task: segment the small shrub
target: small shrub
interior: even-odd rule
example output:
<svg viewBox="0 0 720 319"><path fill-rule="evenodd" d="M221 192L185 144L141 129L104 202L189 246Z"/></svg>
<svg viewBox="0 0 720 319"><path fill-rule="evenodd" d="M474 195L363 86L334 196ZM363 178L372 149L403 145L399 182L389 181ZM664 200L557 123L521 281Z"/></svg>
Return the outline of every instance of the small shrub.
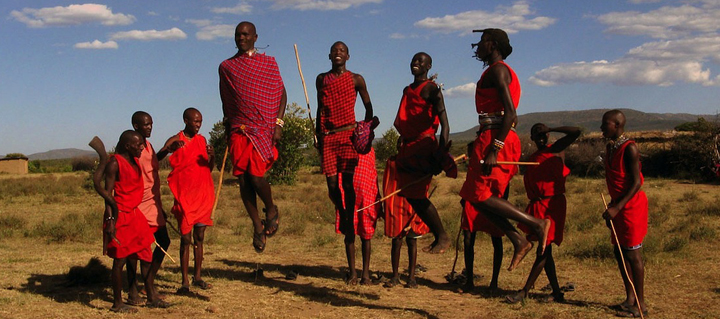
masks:
<svg viewBox="0 0 720 319"><path fill-rule="evenodd" d="M697 241L713 239L717 237L717 232L715 228L704 225L699 225L690 230L690 240Z"/></svg>
<svg viewBox="0 0 720 319"><path fill-rule="evenodd" d="M594 239L578 241L567 249L567 255L583 260L586 259L614 259L613 248L606 236L594 236Z"/></svg>
<svg viewBox="0 0 720 319"><path fill-rule="evenodd" d="M687 215L695 215L716 216L720 216L720 199L715 198L717 199L713 202L709 203L704 202L702 203L698 203L691 205L687 210Z"/></svg>
<svg viewBox="0 0 720 319"><path fill-rule="evenodd" d="M89 157L76 157L72 159L71 163L72 171L80 171L93 172L97 166L95 158Z"/></svg>
<svg viewBox="0 0 720 319"><path fill-rule="evenodd" d="M10 215L12 216L0 216L0 239L7 238L14 236L16 232L20 232L24 230L24 226L27 222L25 220L19 217Z"/></svg>
<svg viewBox="0 0 720 319"><path fill-rule="evenodd" d="M49 242L53 242L60 243L68 241L73 241L84 242L94 237L93 233L97 234L100 227L100 216L93 212L90 212L83 215L76 213L71 213L62 217L58 222L48 222L44 221L34 227L33 231L30 234L35 237L42 237L47 238Z"/></svg>
<svg viewBox="0 0 720 319"><path fill-rule="evenodd" d="M688 239L684 237L677 236L673 236L675 237L672 237L663 244L663 251L666 252L674 252L681 251L688 243Z"/></svg>
<svg viewBox="0 0 720 319"><path fill-rule="evenodd" d="M683 193L680 199L678 200L681 202L694 202L698 200L698 192L697 192L693 190L693 191Z"/></svg>

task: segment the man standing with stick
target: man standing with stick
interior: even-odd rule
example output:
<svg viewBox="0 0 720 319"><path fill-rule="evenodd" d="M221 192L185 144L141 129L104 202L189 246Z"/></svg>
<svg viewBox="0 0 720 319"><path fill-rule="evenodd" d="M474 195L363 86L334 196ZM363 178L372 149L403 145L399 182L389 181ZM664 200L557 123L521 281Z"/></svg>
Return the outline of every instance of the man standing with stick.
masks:
<svg viewBox="0 0 720 319"><path fill-rule="evenodd" d="M476 30L482 33L481 41L472 45L476 48L475 57L487 67L477 84L475 98L476 110L479 116L480 129L471 154L467 176L460 193L461 197L484 213L488 219L506 234L514 245L514 254L508 270L513 270L531 249L532 245L507 219L512 219L528 226L540 240L540 255L544 252L547 237L551 224L549 220L541 220L526 214L506 200L502 199L503 192L518 168L514 165L500 165L499 161L517 161L520 156L520 140L513 129L516 118L516 109L520 99L521 91L519 80L516 74L503 60L513 51L507 33L499 29Z"/></svg>
<svg viewBox="0 0 720 319"><path fill-rule="evenodd" d="M648 203L646 195L641 189L644 179L641 172L638 149L635 143L624 135L624 126L626 122L624 114L618 110L612 110L605 113L602 120L601 128L604 137L611 140L606 149L605 169L607 186L612 199L602 216L606 220L613 232L614 253L620 269L626 292L626 300L617 306L620 315L631 317L643 317L647 315L647 309L644 298L644 263L642 257L642 243L647 232L648 222Z"/></svg>
<svg viewBox="0 0 720 319"><path fill-rule="evenodd" d="M355 271L355 227L354 222L356 194L354 188L353 176L359 160L359 156L350 139L352 132L356 125L356 121L354 109L357 95L359 94L365 108L365 120L370 121L373 117L373 107L366 86L364 78L359 74L355 74L346 69L346 63L350 58L348 46L339 40L331 46L329 57L333 68L328 72L319 74L316 79L316 84L318 104L316 134L318 138L317 145L321 158L322 173L326 175L329 196L340 216L340 231L346 236L344 241L349 271L346 282L350 285L357 284L357 275ZM370 246L370 241L362 239L363 259L369 262ZM363 281L369 280L369 270L366 274L364 268L363 275ZM342 173L342 187L339 183L338 174ZM344 193L339 191L341 186Z"/></svg>
<svg viewBox="0 0 720 319"><path fill-rule="evenodd" d="M266 245L266 238L274 235L278 231L279 211L273 200L270 185L264 176L278 157L278 153L275 144L281 139L287 96L277 63L273 57L258 53L254 46L258 37L254 23L245 21L238 24L235 30L235 42L238 52L232 57L222 62L219 67L220 89L226 133L229 139L229 148L232 155L233 173L239 179L241 198L254 226L253 246L257 252L263 252ZM265 207L266 218L261 220L258 213L257 196L261 199Z"/></svg>

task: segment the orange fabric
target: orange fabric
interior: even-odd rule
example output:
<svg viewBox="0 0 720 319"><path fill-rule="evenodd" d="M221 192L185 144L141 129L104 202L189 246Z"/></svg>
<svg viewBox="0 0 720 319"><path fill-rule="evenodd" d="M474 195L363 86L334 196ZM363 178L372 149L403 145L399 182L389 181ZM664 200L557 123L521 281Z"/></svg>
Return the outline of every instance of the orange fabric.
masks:
<svg viewBox="0 0 720 319"><path fill-rule="evenodd" d="M146 140L145 148L138 159L138 163L142 174L144 185L143 197L142 201L138 207L145 216L150 226L165 226L166 222L163 214L158 213L162 210L160 191L160 184L158 172L159 168L158 160L155 152L150 142Z"/></svg>
<svg viewBox="0 0 720 319"><path fill-rule="evenodd" d="M233 175L238 176L247 173L253 176L262 177L272 166L278 157L278 152L274 145L272 148L273 156L269 159L264 159L256 149L252 143L252 140L242 133L232 133L230 139L230 150L233 166Z"/></svg>
<svg viewBox="0 0 720 319"><path fill-rule="evenodd" d="M488 148L492 147L492 141L495 137L497 130L484 130L473 143L472 153L470 155L467 176L460 193L460 196L467 201L474 203L480 202L485 200L492 196L501 197L511 178L517 173L518 169L516 165L500 165L493 168L490 175L483 175L482 170L482 166L480 162L488 151ZM497 161L519 161L521 154L520 142L518 136L514 131L510 131L504 141L505 145L498 153Z"/></svg>
<svg viewBox="0 0 720 319"><path fill-rule="evenodd" d="M205 138L199 133L189 141L181 131L178 135L181 142L182 140L186 144L173 153L169 159L172 170L168 177L168 184L175 198L172 213L178 218L181 233L186 234L190 232L195 224L201 223L207 226L214 225L211 216L214 199L214 185L211 174L209 159L206 148L207 146Z"/></svg>
<svg viewBox="0 0 720 319"><path fill-rule="evenodd" d="M413 233L417 235L423 235L429 232L429 228L414 211L405 198L396 195L389 198L384 201L385 217L385 235L392 238L403 237L409 233L405 229L409 226ZM396 163L393 158L387 160L383 178L383 193L386 196L392 193L398 189L398 185Z"/></svg>
<svg viewBox="0 0 720 319"><path fill-rule="evenodd" d="M122 155L114 154L118 164L118 175L114 187L114 198L118 206L119 211L115 224L115 235L119 242L112 240L107 244L107 255L113 258L119 259L129 257L136 257L145 261L151 261L152 258L150 249L150 245L154 242L154 238L150 228L144 216L137 208L142 200L143 192L143 181L139 170L131 165Z"/></svg>
<svg viewBox="0 0 720 319"><path fill-rule="evenodd" d="M435 135L440 124L439 117L434 112L432 105L422 98L421 93L424 87L430 83L430 85L436 85L428 79L413 90L412 86L407 86L403 92L398 112L394 124L395 127L403 139L412 140L424 135Z"/></svg>
<svg viewBox="0 0 720 319"><path fill-rule="evenodd" d="M502 101L499 96L499 91L495 88L482 88L483 81L487 72L497 64L502 64L509 70L511 77L511 81L508 86L514 106L517 110L521 94L521 89L519 80L513 69L503 61L498 61L486 69L477 83L476 88L475 101L477 113L492 113L504 111L504 107Z"/></svg>
<svg viewBox="0 0 720 319"><path fill-rule="evenodd" d="M538 219L550 219L551 225L546 244L554 243L559 246L562 243L566 214L565 181L570 172L568 168L564 165L562 158L550 152L550 144L546 148L537 151L530 156L528 160L532 162L540 162L539 166L528 166L524 176L524 183L527 195L530 200L526 209L527 213ZM538 239L531 231L528 227L523 224L518 224L518 227L526 233L529 240L537 241Z"/></svg>
<svg viewBox="0 0 720 319"><path fill-rule="evenodd" d="M624 207L613 219L613 223L615 227L620 245L624 247L631 247L639 245L643 242L644 238L647 233L648 223L648 201L646 195L643 190L639 190L628 202ZM627 190L631 185L631 181L626 170L624 159L625 150L627 146L634 143L634 141L627 141L611 154L605 161L606 181L610 195L614 201L618 200ZM640 178L641 186L644 182L644 177L640 172ZM613 245L615 243L614 237L612 238Z"/></svg>

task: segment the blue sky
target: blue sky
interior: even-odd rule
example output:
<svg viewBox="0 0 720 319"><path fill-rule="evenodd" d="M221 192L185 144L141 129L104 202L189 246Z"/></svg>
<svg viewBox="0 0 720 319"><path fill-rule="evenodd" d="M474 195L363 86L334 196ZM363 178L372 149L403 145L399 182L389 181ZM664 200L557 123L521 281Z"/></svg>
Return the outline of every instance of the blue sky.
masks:
<svg viewBox="0 0 720 319"><path fill-rule="evenodd" d="M183 127L181 112L192 105L204 114L204 135L222 117L217 70L219 63L234 54L233 30L239 21L247 20L256 23L259 38L256 44L265 53L276 57L288 92L288 101L306 105L292 44L298 45L313 114L316 110L315 75L330 69L329 48L334 41L342 40L351 48L348 69L364 76L379 120L378 136L391 127L404 86L413 81L408 65L413 54L423 50L433 57L433 70L443 85L451 132L465 131L475 125L474 86L482 71L482 63L473 59L470 44L480 39L470 30L493 27L507 30L514 50L506 61L517 71L523 91L518 113L622 107L657 113L717 114L720 110L720 35L720 0L678 1L629 0L589 1L565 0L541 1L438 1L336 0L100 1L93 2L4 0L0 2L0 105L0 155L13 152L29 154L62 148L88 149L87 142L96 134L109 146L115 144L120 133L130 127L130 114L140 109L153 115L155 126L151 140L157 147ZM359 103L357 118L364 116Z"/></svg>

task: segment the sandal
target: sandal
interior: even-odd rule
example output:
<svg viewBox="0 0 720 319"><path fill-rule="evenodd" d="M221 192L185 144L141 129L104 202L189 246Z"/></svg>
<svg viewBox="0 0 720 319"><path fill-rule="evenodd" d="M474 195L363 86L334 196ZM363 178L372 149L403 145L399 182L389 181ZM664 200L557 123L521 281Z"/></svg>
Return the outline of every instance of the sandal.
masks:
<svg viewBox="0 0 720 319"><path fill-rule="evenodd" d="M645 319L648 315L648 310L643 311L642 316L641 315L638 309L638 307L634 306L632 306L627 309L621 310L619 310L616 314L616 316L621 317L636 318L645 317Z"/></svg>
<svg viewBox="0 0 720 319"><path fill-rule="evenodd" d="M207 290L212 288L212 285L208 283L201 279L202 280L196 280L193 278L192 286L198 287L204 290Z"/></svg>
<svg viewBox="0 0 720 319"><path fill-rule="evenodd" d="M181 295L185 294L189 294L190 292L190 286L188 285L182 285L176 292L176 294Z"/></svg>
<svg viewBox="0 0 720 319"><path fill-rule="evenodd" d="M395 286L400 284L400 282L398 278L391 278L390 280L384 283L383 287L387 288L391 288L395 287Z"/></svg>
<svg viewBox="0 0 720 319"><path fill-rule="evenodd" d="M418 285L416 281L414 280L410 281L408 281L404 286L404 288L418 289Z"/></svg>
<svg viewBox="0 0 720 319"><path fill-rule="evenodd" d="M169 302L159 299L153 302L147 302L145 306L149 308L168 308L172 305Z"/></svg>
<svg viewBox="0 0 720 319"><path fill-rule="evenodd" d="M134 307L129 306L125 304L122 304L120 307L116 308L110 308L110 311L118 313L129 313L127 314L133 313L137 313L138 311L138 309Z"/></svg>
<svg viewBox="0 0 720 319"><path fill-rule="evenodd" d="M560 292L556 292L558 293L552 293L548 295L541 299L541 302L546 303L554 302L561 303L565 303L564 293Z"/></svg>
<svg viewBox="0 0 720 319"><path fill-rule="evenodd" d="M275 212L275 216L272 218L268 218L267 215L268 212L266 208L263 208L263 213L264 211L266 215L266 219L263 224L264 226L263 233L264 231L265 236L269 238L273 236L277 233L279 226L279 211L277 205L275 205L274 208ZM269 229L273 229L270 232Z"/></svg>
<svg viewBox="0 0 720 319"><path fill-rule="evenodd" d="M518 303L522 301L526 298L527 294L527 293L520 289L517 293L509 295L506 296L504 301L510 304L514 304Z"/></svg>
<svg viewBox="0 0 720 319"><path fill-rule="evenodd" d="M266 236L264 232L259 232L261 233L253 233L253 240L252 244L254 248L257 253L261 253L264 251L266 242L265 243Z"/></svg>

